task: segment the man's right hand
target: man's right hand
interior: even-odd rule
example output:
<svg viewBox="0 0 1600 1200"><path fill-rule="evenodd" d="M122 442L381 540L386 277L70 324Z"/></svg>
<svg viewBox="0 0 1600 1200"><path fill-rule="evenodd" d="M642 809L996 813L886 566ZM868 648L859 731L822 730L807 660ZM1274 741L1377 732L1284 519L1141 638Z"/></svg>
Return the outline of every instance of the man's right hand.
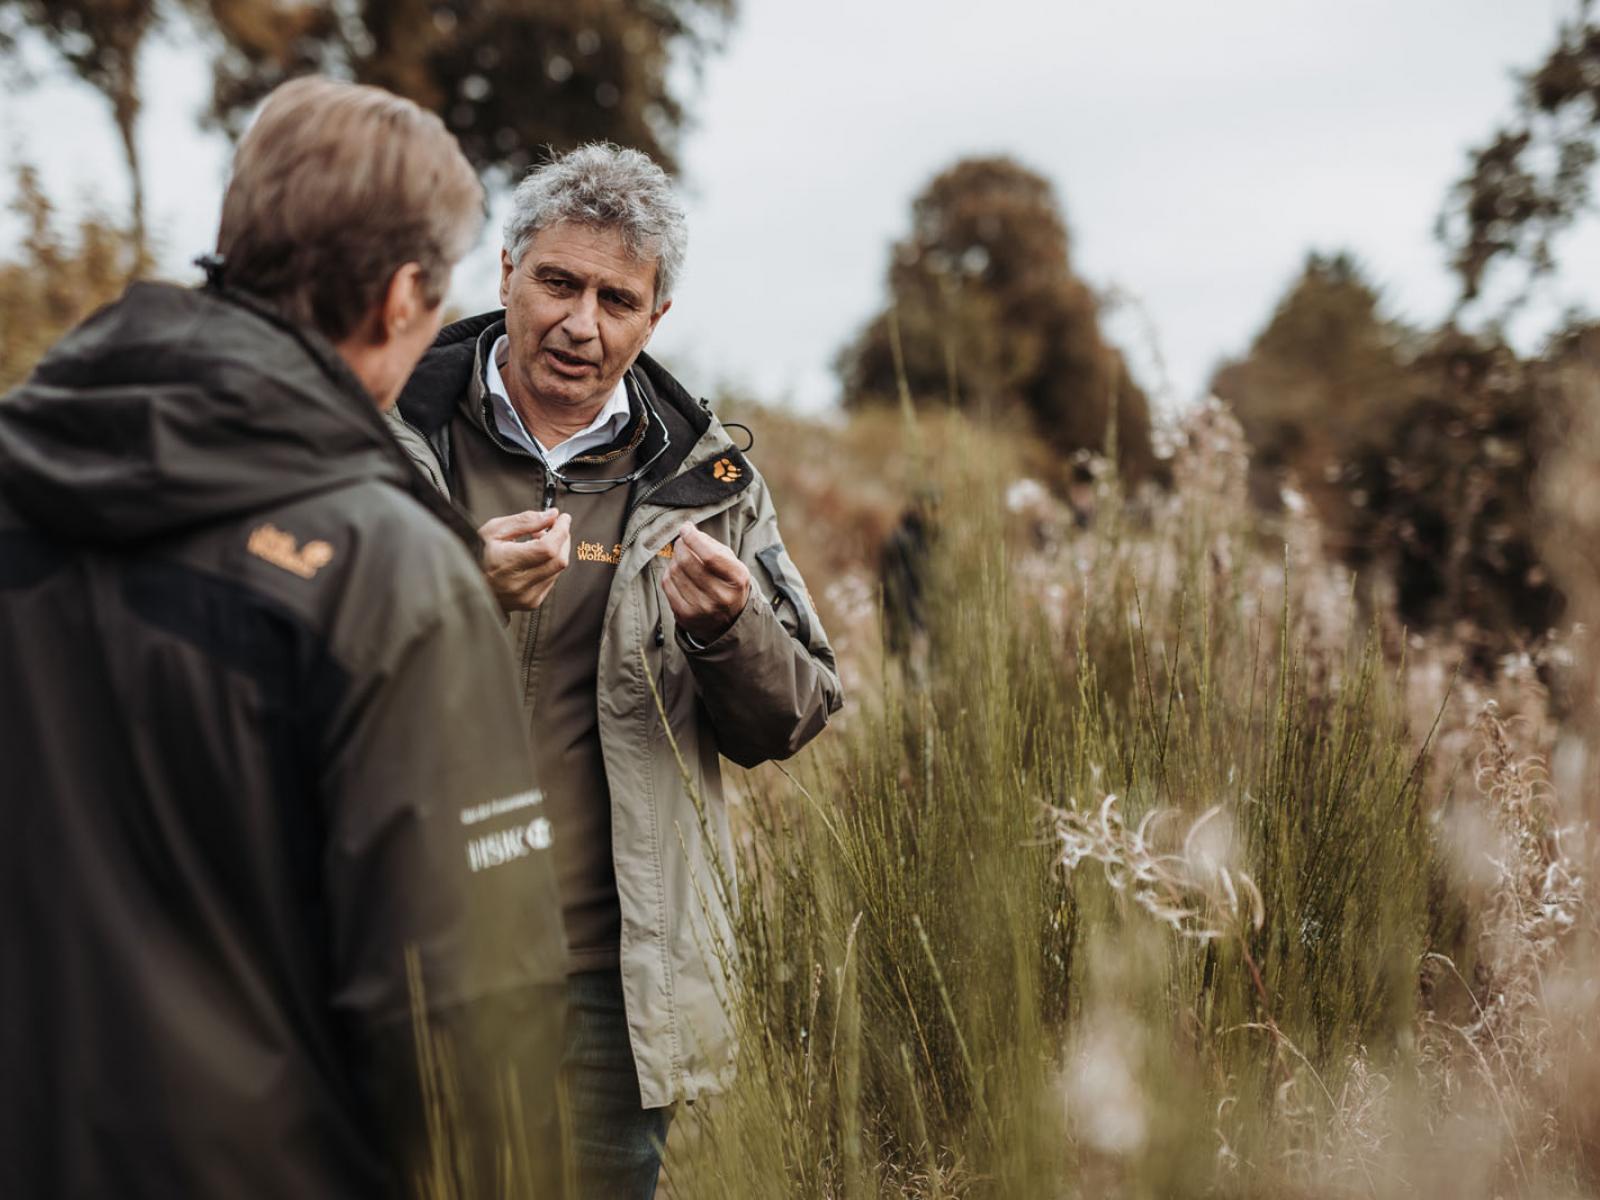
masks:
<svg viewBox="0 0 1600 1200"><path fill-rule="evenodd" d="M530 511L493 518L485 523L478 531L484 542L483 567L485 577L504 612L537 609L570 561L570 515L550 510Z"/></svg>

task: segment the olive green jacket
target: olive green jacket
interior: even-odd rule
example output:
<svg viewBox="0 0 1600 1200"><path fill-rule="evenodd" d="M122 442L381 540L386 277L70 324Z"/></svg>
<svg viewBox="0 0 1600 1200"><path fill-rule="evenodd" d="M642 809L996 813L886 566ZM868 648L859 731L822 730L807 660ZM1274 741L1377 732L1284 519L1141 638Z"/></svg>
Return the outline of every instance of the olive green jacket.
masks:
<svg viewBox="0 0 1600 1200"><path fill-rule="evenodd" d="M731 1079L735 1047L729 1017L733 854L718 755L745 766L790 757L814 737L843 703L834 657L807 591L783 544L768 487L717 419L646 355L639 358L629 380L658 413L636 455L647 463L666 439L668 449L633 487L597 655L599 727L612 807L613 850L622 920L620 955L629 1028L644 1106L658 1107L718 1090ZM396 433L421 470L480 522L503 513L476 510L475 498L492 494L500 504L525 485L525 508L541 508L542 470L529 456L504 448L484 405L483 356L504 328L500 313L493 313L449 326L418 368L400 402L406 425ZM659 584L670 544L685 520L734 550L750 570L753 585L747 607L723 635L703 648L693 647L678 631ZM529 662L537 612L512 614L509 629L519 664ZM466 438L491 439L501 454L454 453ZM488 469L514 478L472 478Z"/></svg>
<svg viewBox="0 0 1600 1200"><path fill-rule="evenodd" d="M330 344L244 292L141 283L66 336L0 406L0 1064L0 1197L389 1197L453 1158L481 1180L527 1169L551 1196L561 1167L557 1081L567 968L548 829L516 707L518 686L499 652L500 613L479 572L474 531L418 478L389 435L372 397ZM506 1167L505 1095L520 1097L517 1162ZM446 1129L437 1124L440 1087L452 1102ZM423 736L453 721L451 739Z"/></svg>

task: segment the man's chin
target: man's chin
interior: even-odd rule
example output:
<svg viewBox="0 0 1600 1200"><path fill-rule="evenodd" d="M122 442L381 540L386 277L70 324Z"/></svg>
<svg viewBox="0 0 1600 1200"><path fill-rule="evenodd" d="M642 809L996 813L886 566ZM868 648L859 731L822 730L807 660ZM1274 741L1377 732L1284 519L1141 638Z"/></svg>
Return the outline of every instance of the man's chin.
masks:
<svg viewBox="0 0 1600 1200"><path fill-rule="evenodd" d="M581 409L602 404L613 388L606 386L592 374L585 377L574 378L543 369L536 375L535 382L537 395L547 403L568 409Z"/></svg>

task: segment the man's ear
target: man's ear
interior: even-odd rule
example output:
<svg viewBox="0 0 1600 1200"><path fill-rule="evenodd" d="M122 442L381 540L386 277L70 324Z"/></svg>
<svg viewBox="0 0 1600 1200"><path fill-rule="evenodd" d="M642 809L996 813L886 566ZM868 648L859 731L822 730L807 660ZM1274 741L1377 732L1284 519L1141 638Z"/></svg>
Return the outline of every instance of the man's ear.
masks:
<svg viewBox="0 0 1600 1200"><path fill-rule="evenodd" d="M418 263L412 262L403 265L391 276L384 297L374 335L383 344L411 332L418 322L424 319L429 309L426 301L421 268Z"/></svg>
<svg viewBox="0 0 1600 1200"><path fill-rule="evenodd" d="M646 343L651 338L660 320L672 306L672 301L668 300L653 312L649 320L649 327L646 337Z"/></svg>
<svg viewBox="0 0 1600 1200"><path fill-rule="evenodd" d="M500 253L501 265L501 277L499 293L499 297L502 307L508 306L511 280L516 267L506 250L503 247Z"/></svg>

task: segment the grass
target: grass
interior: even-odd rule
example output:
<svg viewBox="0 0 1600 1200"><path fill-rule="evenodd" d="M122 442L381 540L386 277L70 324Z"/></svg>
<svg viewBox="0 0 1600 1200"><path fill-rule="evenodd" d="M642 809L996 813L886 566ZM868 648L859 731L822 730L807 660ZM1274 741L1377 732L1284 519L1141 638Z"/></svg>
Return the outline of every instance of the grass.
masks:
<svg viewBox="0 0 1600 1200"><path fill-rule="evenodd" d="M733 947L741 1082L680 1118L666 1170L671 1194L683 1197L1095 1197L1576 1194L1595 1183L1582 1130L1545 1138L1535 1154L1527 1123L1571 1107L1572 1087L1541 1095L1547 1075L1490 1019L1445 1014L1440 963L1476 955L1456 989L1477 1004L1497 962L1523 980L1533 967L1485 944L1532 935L1505 917L1507 890L1534 888L1547 822L1531 811L1495 835L1530 838L1536 857L1489 880L1493 904L1464 887L1440 830L1441 799L1423 758L1438 707L1417 720L1396 669L1327 568L1282 560L1234 500L1233 475L1214 445L1191 453L1199 475L1174 503L1124 506L1110 478L1091 533L1007 508L1006 476L945 431L923 439L922 483L941 498L924 661L913 666L857 656L871 698L799 764L750 773L737 815L742 903ZM1454 807L1504 814L1504 790L1482 771ZM1502 1128L1451 1171L1439 1151L1487 1120ZM1518 1014L1489 997L1502 1025L1561 1024L1531 991ZM1568 888L1575 928L1590 919L1580 886ZM1529 767L1513 746L1496 762L1511 772Z"/></svg>

